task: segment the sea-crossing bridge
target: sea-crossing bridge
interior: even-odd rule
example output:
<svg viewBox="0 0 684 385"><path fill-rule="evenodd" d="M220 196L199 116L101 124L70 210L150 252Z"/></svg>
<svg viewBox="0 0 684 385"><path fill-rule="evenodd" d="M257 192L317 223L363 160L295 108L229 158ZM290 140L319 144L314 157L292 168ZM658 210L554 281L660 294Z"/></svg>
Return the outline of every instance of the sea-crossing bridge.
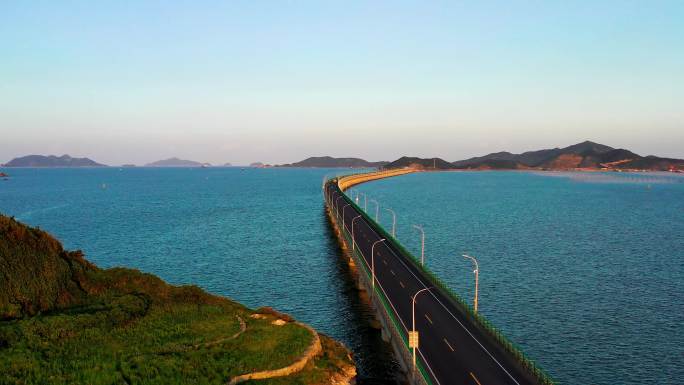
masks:
<svg viewBox="0 0 684 385"><path fill-rule="evenodd" d="M481 385L508 384L512 385L553 384L552 380L482 316L451 291L372 218L344 190L358 183L407 173L411 170L396 170L367 173L329 179L323 183L324 197L330 219L358 274L358 279L368 291L384 332L388 336L398 358L407 371L410 382L414 384L458 384Z"/></svg>

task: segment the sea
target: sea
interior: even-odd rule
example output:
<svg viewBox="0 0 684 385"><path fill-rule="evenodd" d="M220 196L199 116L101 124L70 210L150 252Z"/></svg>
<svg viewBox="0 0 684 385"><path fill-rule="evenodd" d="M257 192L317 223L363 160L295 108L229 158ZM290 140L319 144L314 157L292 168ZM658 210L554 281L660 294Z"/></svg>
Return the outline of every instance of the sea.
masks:
<svg viewBox="0 0 684 385"><path fill-rule="evenodd" d="M421 254L420 234L412 225L422 226L425 232L425 264L456 293L471 302L474 294L473 266L464 254L477 258L479 265L479 310L561 384L681 384L684 377L684 234L684 175L662 173L468 172L421 172L359 185L349 195L368 195L367 211L391 232L393 211L396 215L396 236L416 257ZM270 306L291 315L345 344L354 353L361 384L394 384L399 369L388 346L372 326L372 313L352 284L338 244L325 217L321 188L323 177L342 172L335 169L183 168L109 168L5 169L11 177L0 181L0 212L52 233L68 249L82 249L88 259L102 267L124 266L153 273L174 284L193 284L253 307Z"/></svg>

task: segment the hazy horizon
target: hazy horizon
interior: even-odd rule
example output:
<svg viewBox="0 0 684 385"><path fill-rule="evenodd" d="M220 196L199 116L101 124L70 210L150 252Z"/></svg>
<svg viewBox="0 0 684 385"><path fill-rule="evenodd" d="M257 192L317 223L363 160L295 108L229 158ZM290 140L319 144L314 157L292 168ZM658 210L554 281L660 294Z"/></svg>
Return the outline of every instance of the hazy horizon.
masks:
<svg viewBox="0 0 684 385"><path fill-rule="evenodd" d="M619 1L558 3L497 2L468 4L383 2L342 4L254 2L219 4L211 2L134 4L76 1L65 3L7 2L0 9L0 134L0 164L27 154L84 156L108 165L142 164L173 157L217 164L292 163L311 156L358 157L371 161L394 160L402 156L437 157L453 161L500 151L520 152L566 146L588 140L644 154L684 159L684 2L662 1L639 4Z"/></svg>
<svg viewBox="0 0 684 385"><path fill-rule="evenodd" d="M315 155L309 155L303 156L295 160L291 161L276 163L263 162L259 160L244 162L218 162L214 163L205 161L201 159L189 158L185 158L173 156L151 160L140 163L129 162L117 163L109 163L103 162L90 156L75 156L71 154L23 154L16 157L33 155L58 156L68 155L74 158L88 158L97 162L102 163L108 166L119 166L132 164L138 166L143 166L157 161L175 158L182 160L194 161L204 163L209 163L214 166L222 166L229 163L232 166L246 166L255 163L260 163L274 165L278 165L294 163L312 157L318 157L331 156L327 154ZM335 158L359 158L371 162L388 161L390 162L398 159L403 156L415 156L412 154L406 154L389 159L368 159L358 156L353 155L343 156L332 156ZM532 151L556 148L563 148L580 142L572 144L534 149L530 149L518 152L508 151L514 153L522 153L526 151ZM441 158L447 161L451 162L468 159L467 158L449 159ZM473 155L472 157L476 157L486 155L490 153ZM638 154L643 156L652 155L658 156L658 154ZM430 158L435 156L425 155L422 157ZM501 151L492 151L496 153ZM5 163L0 161L0 164ZM679 159L681 158L673 157Z"/></svg>

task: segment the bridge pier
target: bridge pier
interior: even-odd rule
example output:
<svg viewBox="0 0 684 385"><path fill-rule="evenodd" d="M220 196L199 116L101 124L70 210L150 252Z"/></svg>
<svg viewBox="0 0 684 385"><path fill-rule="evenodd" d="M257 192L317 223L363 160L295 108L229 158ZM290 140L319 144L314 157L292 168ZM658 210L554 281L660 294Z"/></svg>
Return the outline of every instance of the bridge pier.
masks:
<svg viewBox="0 0 684 385"><path fill-rule="evenodd" d="M375 319L371 326L380 330L382 339L390 344L396 360L399 362L402 372L398 378L403 378L406 384L413 385L428 385L424 378L420 375L413 372L412 357L404 342L403 338L395 327L389 315L377 294L374 294L371 285L370 278L364 273L360 267L361 261L356 262L356 258L353 254L347 240L335 215L326 204L326 211L329 221L341 247L350 268L351 278L354 282L355 286L359 292L359 296L371 306Z"/></svg>

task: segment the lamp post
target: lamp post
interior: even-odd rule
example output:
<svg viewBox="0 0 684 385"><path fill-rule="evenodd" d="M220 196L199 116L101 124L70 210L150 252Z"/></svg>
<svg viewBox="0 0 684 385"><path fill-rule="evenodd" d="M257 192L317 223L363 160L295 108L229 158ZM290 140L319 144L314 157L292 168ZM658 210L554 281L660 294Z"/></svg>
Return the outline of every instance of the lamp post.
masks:
<svg viewBox="0 0 684 385"><path fill-rule="evenodd" d="M343 229L346 229L345 224L345 209L349 206L351 206L351 204L345 204L347 205L343 206L343 212L342 216L343 224ZM348 229L347 230L348 232Z"/></svg>
<svg viewBox="0 0 684 385"><path fill-rule="evenodd" d="M362 194L364 198L364 212L367 212L367 195L364 193L360 192L361 196Z"/></svg>
<svg viewBox="0 0 684 385"><path fill-rule="evenodd" d="M386 239L385 240L384 238L377 241L372 244L371 254L372 264L371 262L372 268L372 286L374 292L375 282L374 263L374 249L376 245L377 244L385 241Z"/></svg>
<svg viewBox="0 0 684 385"><path fill-rule="evenodd" d="M375 220L376 222L378 221L379 213L379 204L377 200L373 199L370 200L370 201L376 204Z"/></svg>
<svg viewBox="0 0 684 385"><path fill-rule="evenodd" d="M395 237L396 237L395 233L396 225L396 216L395 212L391 209L387 208L383 208L393 214L392 231L392 236Z"/></svg>
<svg viewBox="0 0 684 385"><path fill-rule="evenodd" d="M413 361L413 368L415 372L416 366L416 349L418 346L418 332L416 331L415 320L415 305L417 296L422 292L428 291L433 287L426 287L416 292L416 293L412 298L412 330L411 334L414 336L409 335L409 344L412 349Z"/></svg>
<svg viewBox="0 0 684 385"><path fill-rule="evenodd" d="M362 217L363 216L359 214L359 215L353 218L352 221L351 228L352 226L352 240L353 252L355 249L355 243L354 226L354 221L357 219Z"/></svg>
<svg viewBox="0 0 684 385"><path fill-rule="evenodd" d="M424 265L424 255L425 237L424 231L422 227L422 226L415 225L411 225L415 228L421 232L421 265Z"/></svg>
<svg viewBox="0 0 684 385"><path fill-rule="evenodd" d="M331 205L332 205L332 201L335 193L337 193L332 189L331 185L328 189L328 204Z"/></svg>
<svg viewBox="0 0 684 385"><path fill-rule="evenodd" d="M331 189L329 193L329 202L328 202L331 207L331 211L332 211L333 199L337 192Z"/></svg>
<svg viewBox="0 0 684 385"><path fill-rule="evenodd" d="M335 201L335 205L337 217L339 220L339 199L344 198L341 195L337 197Z"/></svg>
<svg viewBox="0 0 684 385"><path fill-rule="evenodd" d="M473 257L464 254L463 257L472 260L475 266L475 270L473 271L475 275L475 285L474 304L474 312L477 313L478 307L478 298L479 272L479 268L477 260Z"/></svg>

